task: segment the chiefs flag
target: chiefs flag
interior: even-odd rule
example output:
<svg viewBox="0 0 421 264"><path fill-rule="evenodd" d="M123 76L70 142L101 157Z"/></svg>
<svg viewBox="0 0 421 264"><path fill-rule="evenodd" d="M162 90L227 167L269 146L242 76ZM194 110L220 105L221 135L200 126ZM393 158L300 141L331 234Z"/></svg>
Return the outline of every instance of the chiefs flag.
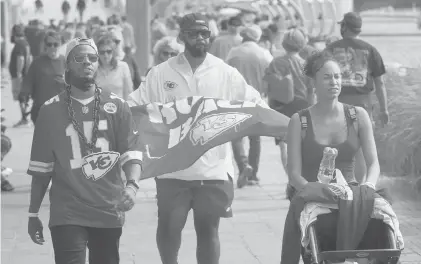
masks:
<svg viewBox="0 0 421 264"><path fill-rule="evenodd" d="M207 151L216 146L247 136L259 136L282 137L286 135L289 118L271 109L265 108L250 102L232 101L194 96L165 104L157 103L152 103L145 105L132 107L131 109L145 148L142 179L154 177L164 174L185 169L189 167Z"/></svg>

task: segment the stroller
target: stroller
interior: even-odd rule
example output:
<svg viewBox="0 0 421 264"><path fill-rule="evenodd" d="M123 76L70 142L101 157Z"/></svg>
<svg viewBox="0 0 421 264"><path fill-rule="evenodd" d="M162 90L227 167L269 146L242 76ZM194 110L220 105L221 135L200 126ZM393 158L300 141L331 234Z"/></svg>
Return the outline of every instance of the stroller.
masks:
<svg viewBox="0 0 421 264"><path fill-rule="evenodd" d="M355 250L344 250L340 251L336 250L337 228L337 224L339 220L339 212L337 204L307 203L304 209L304 215L308 216L303 218L303 213L301 219L305 224L301 226L302 235L302 256L305 264L353 263L364 264L398 264L401 252L404 247L404 243L402 235L399 228L399 223L396 215L393 211L390 204L384 198L375 198L371 217L359 243Z"/></svg>
<svg viewBox="0 0 421 264"><path fill-rule="evenodd" d="M313 223L308 227L309 243L309 250L307 254L304 258L304 264L311 264L346 263L383 264L398 264L401 252L398 247L393 229L382 220L373 218L370 221L364 236L356 250L335 251L335 247L337 212L317 216L317 221ZM328 232L326 227L335 228L329 233L325 233Z"/></svg>

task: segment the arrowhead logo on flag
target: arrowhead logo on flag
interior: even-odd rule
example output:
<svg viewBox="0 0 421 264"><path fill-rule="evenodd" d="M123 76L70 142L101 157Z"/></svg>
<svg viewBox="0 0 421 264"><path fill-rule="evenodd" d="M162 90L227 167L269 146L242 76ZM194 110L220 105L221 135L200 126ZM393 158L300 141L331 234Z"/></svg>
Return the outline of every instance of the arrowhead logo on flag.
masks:
<svg viewBox="0 0 421 264"><path fill-rule="evenodd" d="M215 114L203 117L202 119L198 120L196 126L191 130L190 134L190 138L193 144L195 145L199 144L203 145L230 128L244 121L253 115L240 113L236 113L225 113Z"/></svg>
<svg viewBox="0 0 421 264"><path fill-rule="evenodd" d="M145 153L144 157L142 179L153 177L185 169L189 167L206 152L216 146L247 136L258 136L281 137L286 136L289 118L271 109L265 108L250 102L224 100L197 96L193 96L165 104L155 103L140 106L136 106L131 108L135 122L144 146Z"/></svg>

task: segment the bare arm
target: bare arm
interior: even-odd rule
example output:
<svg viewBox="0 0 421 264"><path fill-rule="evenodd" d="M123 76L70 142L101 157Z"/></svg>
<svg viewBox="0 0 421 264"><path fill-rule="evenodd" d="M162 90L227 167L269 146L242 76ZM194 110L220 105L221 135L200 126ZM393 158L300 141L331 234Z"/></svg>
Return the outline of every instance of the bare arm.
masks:
<svg viewBox="0 0 421 264"><path fill-rule="evenodd" d="M357 107L358 125L358 129L360 142L361 146L367 166L367 178L366 182L372 183L375 186L377 182L380 175L380 168L377 154L377 150L373 130L372 123L368 114L366 110L360 107Z"/></svg>
<svg viewBox="0 0 421 264"><path fill-rule="evenodd" d="M377 76L379 77L375 77L374 80L376 95L378 99L380 107L380 111L383 112L387 112L388 106L387 97L387 93L385 85L382 76Z"/></svg>
<svg viewBox="0 0 421 264"><path fill-rule="evenodd" d="M300 119L298 114L294 114L291 118L289 123L288 130L287 138L288 152L288 174L289 180L291 185L298 190L302 189L308 182L302 175L302 159L301 146L302 142L301 135L301 124Z"/></svg>
<svg viewBox="0 0 421 264"><path fill-rule="evenodd" d="M125 173L127 181L132 180L136 181L137 182L141 179L141 175L142 169L141 165L136 161L129 161L125 163L123 167L123 170Z"/></svg>
<svg viewBox="0 0 421 264"><path fill-rule="evenodd" d="M24 68L25 62L25 57L23 56L18 56L17 59L17 72L18 78L21 78L22 76L22 72Z"/></svg>
<svg viewBox="0 0 421 264"><path fill-rule="evenodd" d="M50 182L51 180L51 176L37 177L33 176L35 177L32 177L31 190L30 198L29 213L38 213L40 209L40 207L44 198Z"/></svg>
<svg viewBox="0 0 421 264"><path fill-rule="evenodd" d="M123 99L126 100L128 99L130 93L131 94L133 91L133 82L131 76L130 70L127 63L124 63L122 67L123 67L123 86L124 84L123 91Z"/></svg>

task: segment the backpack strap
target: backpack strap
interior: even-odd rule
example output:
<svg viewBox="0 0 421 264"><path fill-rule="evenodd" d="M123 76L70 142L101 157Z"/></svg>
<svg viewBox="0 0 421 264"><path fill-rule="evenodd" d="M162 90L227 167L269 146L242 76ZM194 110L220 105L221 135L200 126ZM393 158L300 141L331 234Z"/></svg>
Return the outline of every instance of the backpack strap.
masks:
<svg viewBox="0 0 421 264"><path fill-rule="evenodd" d="M355 106L351 105L345 105L346 114L347 114L349 119L352 123L353 124L354 128L358 135L358 124L357 111Z"/></svg>
<svg viewBox="0 0 421 264"><path fill-rule="evenodd" d="M306 134L308 126L308 120L307 116L308 110L306 109L304 109L298 112L300 118L301 126L301 137L303 140L306 136Z"/></svg>

